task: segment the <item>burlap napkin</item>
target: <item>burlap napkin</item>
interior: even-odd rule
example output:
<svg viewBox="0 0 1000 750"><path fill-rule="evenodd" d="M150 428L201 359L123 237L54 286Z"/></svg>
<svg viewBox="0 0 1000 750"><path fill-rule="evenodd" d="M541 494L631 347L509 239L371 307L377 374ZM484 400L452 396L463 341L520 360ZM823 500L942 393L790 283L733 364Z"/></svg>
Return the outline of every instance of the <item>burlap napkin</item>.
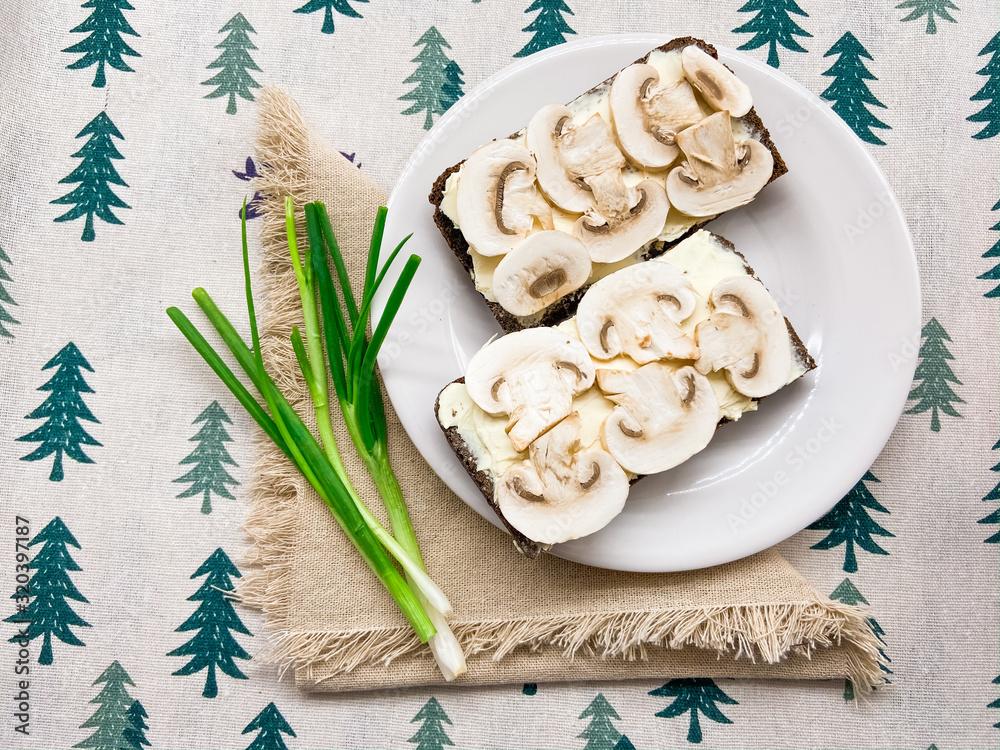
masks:
<svg viewBox="0 0 1000 750"><path fill-rule="evenodd" d="M455 605L454 630L467 650L469 671L460 684L682 677L761 677L803 679L848 677L861 689L881 683L878 643L862 610L831 601L817 592L774 549L712 569L663 575L622 573L583 566L546 555L532 562L520 557L507 536L472 511L446 487L423 460L389 408L391 459L407 498L430 571ZM267 657L293 669L297 685L312 691L341 691L440 683L438 668L333 521L326 507L275 447L262 441L254 476L252 508L245 525L253 543L248 562L252 569L240 591L246 603L263 609L273 638ZM314 199L326 202L353 279L362 279L369 234L377 206L385 204L385 194L309 130L294 99L276 89L265 89L259 98L258 163L265 165L255 187L261 192L263 263L257 286L262 297L263 351L270 369L301 414L311 413L311 401L298 373L288 336L301 313L285 240L283 198L291 194L298 205ZM347 467L370 508L381 504L342 426L335 431Z"/></svg>

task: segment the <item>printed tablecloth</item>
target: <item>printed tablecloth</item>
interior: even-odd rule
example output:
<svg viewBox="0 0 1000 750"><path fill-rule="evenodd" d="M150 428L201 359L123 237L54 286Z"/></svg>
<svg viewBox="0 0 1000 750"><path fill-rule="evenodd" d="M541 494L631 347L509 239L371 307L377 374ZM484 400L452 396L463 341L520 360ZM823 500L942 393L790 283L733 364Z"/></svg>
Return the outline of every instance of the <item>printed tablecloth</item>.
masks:
<svg viewBox="0 0 1000 750"><path fill-rule="evenodd" d="M408 3L397 0L227 0L212 3L93 0L47 3L16 0L0 6L0 488L8 552L0 561L6 646L0 653L0 746L29 748L328 748L332 747L655 748L995 748L1000 704L998 392L1000 13L996 4L924 0L867 4L780 0L698 3L460 0ZM516 58L586 35L641 31L696 36L758 56L824 97L866 143L889 177L912 229L922 276L925 324L921 341L902 341L894 357L919 359L908 411L872 469L828 516L781 545L781 553L836 600L871 605L872 627L884 642L893 683L857 702L848 683L698 680L398 691L331 697L305 696L272 667L250 658L265 647L261 616L230 601L247 541L241 529L252 455L252 423L189 350L162 311L201 284L229 311L243 304L238 261L239 206L258 167L251 152L256 90L266 82L288 89L324 136L387 191L425 130L466 91ZM886 214L887 196L857 195L858 221L844 228L844 243Z"/></svg>

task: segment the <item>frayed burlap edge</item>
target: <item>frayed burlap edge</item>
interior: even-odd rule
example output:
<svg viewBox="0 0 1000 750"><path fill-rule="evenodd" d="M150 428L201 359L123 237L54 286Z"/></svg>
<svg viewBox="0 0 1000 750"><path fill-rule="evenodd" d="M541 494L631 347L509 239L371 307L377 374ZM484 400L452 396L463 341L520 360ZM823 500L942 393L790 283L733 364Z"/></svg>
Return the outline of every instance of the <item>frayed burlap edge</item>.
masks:
<svg viewBox="0 0 1000 750"><path fill-rule="evenodd" d="M837 647L847 656L845 674L861 692L884 683L882 647L862 609L818 597L812 601L698 608L673 608L655 612L612 612L459 624L452 626L468 655L488 653L497 661L517 649L557 648L568 658L584 654L608 659L643 660L653 648L697 648L714 652L721 658L745 658L773 665L792 654L808 657L818 648ZM360 631L302 631L289 628L293 590L296 508L305 495L305 481L266 437L259 437L251 487L251 509L244 523L252 545L244 560L250 569L238 590L243 602L263 611L272 646L262 658L296 670L322 665L328 677L347 673L363 665L387 665L397 658L427 649L409 628L384 628ZM262 261L259 286L265 302L260 311L263 357L294 407L307 407L308 395L296 374L295 358L286 334L301 318L300 302L285 238L284 197L290 194L300 206L308 191L309 130L298 105L287 93L267 86L259 96L260 116L255 142L261 168L253 186L261 195L257 206L261 216Z"/></svg>

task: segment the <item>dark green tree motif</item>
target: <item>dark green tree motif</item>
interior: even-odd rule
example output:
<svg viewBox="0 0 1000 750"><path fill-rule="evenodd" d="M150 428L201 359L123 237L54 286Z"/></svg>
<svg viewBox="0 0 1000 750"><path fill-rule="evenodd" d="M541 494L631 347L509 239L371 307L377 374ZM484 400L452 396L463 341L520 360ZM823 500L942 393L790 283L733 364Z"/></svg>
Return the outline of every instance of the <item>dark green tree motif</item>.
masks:
<svg viewBox="0 0 1000 750"><path fill-rule="evenodd" d="M463 72L459 66L454 61L450 61L445 68L445 77L446 81L442 87L442 95L441 100L442 106L445 111L455 104L463 95L462 87L465 83L462 77Z"/></svg>
<svg viewBox="0 0 1000 750"><path fill-rule="evenodd" d="M1000 262L977 278L992 281L996 281L1000 280ZM1000 239L998 239L990 249L983 254L982 258L1000 258ZM984 294L984 297L991 298L1000 296L1000 284ZM1000 220L990 228L993 231L1000 231ZM998 201L991 210L996 212L1000 207L1000 201ZM2 269L0 269L0 274L2 274Z"/></svg>
<svg viewBox="0 0 1000 750"><path fill-rule="evenodd" d="M69 600L88 603L71 579L69 573L82 570L73 559L67 547L82 548L58 515L51 521L29 542L29 546L43 545L30 562L29 569L34 571L28 585L30 601L24 611L20 611L22 604L18 605L19 611L4 621L15 623L28 623L28 640L43 637L43 644L38 659L40 665L51 665L53 661L52 638L57 638L68 645L85 646L84 642L72 631L70 627L91 627L70 606ZM17 593L10 598L18 600ZM16 635L10 642L18 640Z"/></svg>
<svg viewBox="0 0 1000 750"><path fill-rule="evenodd" d="M527 696L533 696L537 694L538 688L537 683L524 683L522 689L522 693Z"/></svg>
<svg viewBox="0 0 1000 750"><path fill-rule="evenodd" d="M234 115L237 111L236 96L249 101L256 100L251 90L262 86L252 77L250 71L261 71L249 52L258 49L250 39L249 33L257 33L241 12L237 13L221 28L219 33L229 32L225 39L215 48L224 50L217 59L207 66L209 70L220 69L218 73L201 85L216 86L214 91L204 97L210 99L228 96L227 114Z"/></svg>
<svg viewBox="0 0 1000 750"><path fill-rule="evenodd" d="M194 657L173 675L188 675L207 670L206 682L202 695L207 698L215 698L218 693L216 669L229 676L238 679L248 679L235 663L235 658L247 660L250 656L233 637L232 632L251 635L238 616L232 604L233 578L240 578L241 574L223 550L219 548L205 561L191 577L207 576L202 585L188 600L201 602L196 611L175 630L179 632L198 630L197 634L185 644L169 652L167 656L189 656Z"/></svg>
<svg viewBox="0 0 1000 750"><path fill-rule="evenodd" d="M914 379L922 381L909 392L908 400L916 400L918 403L906 411L907 415L931 411L931 430L936 432L941 430L939 411L953 417L962 417L952 404L965 402L952 390L950 383L962 385L947 362L955 358L949 351L945 342L951 341L946 331L933 316L923 328L921 333L923 341L919 353L920 360L915 371Z"/></svg>
<svg viewBox="0 0 1000 750"><path fill-rule="evenodd" d="M987 705L987 707L992 708L1000 708L1000 698ZM999 676L993 680L991 684L1000 685L1000 676ZM1000 728L1000 722L993 725L994 728Z"/></svg>
<svg viewBox="0 0 1000 750"><path fill-rule="evenodd" d="M808 38L813 37L793 20L792 14L808 18L807 13L800 8L794 0L749 0L737 11L743 13L757 13L748 22L734 29L732 33L744 33L755 34L752 38L740 46L739 50L752 50L768 45L767 63L772 67L779 68L778 46L797 52L808 52L795 38L796 36Z"/></svg>
<svg viewBox="0 0 1000 750"><path fill-rule="evenodd" d="M4 324L20 324L5 308L4 305L9 305L18 306L5 287L3 283L12 281L11 277L4 268L2 264L12 264L11 260L1 246L0 249L0 336L13 338L14 334L9 331Z"/></svg>
<svg viewBox="0 0 1000 750"><path fill-rule="evenodd" d="M980 111L968 117L968 121L985 124L981 131L972 136L976 139L982 139L994 137L1000 132L1000 53L1000 33L997 33L987 44L978 55L991 55L990 60L977 74L988 78L980 90L969 99L974 102L983 101L988 103Z"/></svg>
<svg viewBox="0 0 1000 750"><path fill-rule="evenodd" d="M852 606L856 606L860 604L868 605L869 603L849 579L845 578L830 595L830 599ZM884 647L885 643L884 637L885 633L875 618L868 618L868 624L874 634L879 641ZM883 661L879 665L882 672L887 675L893 674L887 664L892 662L883 648L879 648L879 653ZM843 697L845 701L853 701L855 696L853 683L849 679L845 681ZM891 682L886 678L886 683Z"/></svg>
<svg viewBox="0 0 1000 750"><path fill-rule="evenodd" d="M902 22L908 22L927 16L926 34L936 34L937 30L935 15L949 22L956 23L955 19L949 14L949 10L959 10L958 6L954 5L950 0L906 0L895 7L899 9L907 9L912 11L908 15L901 19Z"/></svg>
<svg viewBox="0 0 1000 750"><path fill-rule="evenodd" d="M840 55L836 62L821 75L835 78L830 86L822 93L822 97L833 102L832 108L855 132L863 140L874 145L885 145L873 132L871 128L890 129L889 125L885 124L870 112L867 105L886 108L884 104L876 98L869 88L867 82L878 80L865 66L863 59L874 59L851 32L846 32L823 56Z"/></svg>
<svg viewBox="0 0 1000 750"><path fill-rule="evenodd" d="M122 12L135 9L125 0L87 0L81 7L94 9L90 16L81 24L72 29L72 33L90 33L88 37L62 51L68 53L84 55L78 60L66 67L70 69L82 69L97 65L97 70L92 86L100 88L106 86L105 65L124 72L134 72L123 59L124 56L137 57L141 56L123 40L123 35L140 36L130 25Z"/></svg>
<svg viewBox="0 0 1000 750"><path fill-rule="evenodd" d="M245 750L287 750L287 746L281 734L297 737L295 733L272 701L246 726L242 733L246 734L256 731L260 732Z"/></svg>
<svg viewBox="0 0 1000 750"><path fill-rule="evenodd" d="M136 686L117 659L94 681L94 685L104 683L104 686L96 697L89 702L99 706L90 718L79 727L96 729L88 738L75 745L74 748L89 748L95 750L120 750L132 747L129 741L125 737L125 731L134 726L128 713L135 701L128 691L126 685Z"/></svg>
<svg viewBox="0 0 1000 750"><path fill-rule="evenodd" d="M347 17L354 18L363 18L361 14L351 7L351 3L366 3L370 0L310 0L306 4L294 10L294 13L309 14L324 10L324 19L321 32L325 34L333 34L335 30L333 10Z"/></svg>
<svg viewBox="0 0 1000 750"><path fill-rule="evenodd" d="M629 739L626 735L622 734L618 741L614 746L613 750L636 750L635 746Z"/></svg>
<svg viewBox="0 0 1000 750"><path fill-rule="evenodd" d="M423 48L411 62L419 63L416 69L404 82L418 84L413 90L399 97L399 101L411 101L412 103L402 114L407 115L425 113L424 129L430 129L435 115L443 114L456 100L456 81L459 81L457 93L461 95L461 80L462 70L443 50L452 48L435 27L431 26L414 45Z"/></svg>
<svg viewBox="0 0 1000 750"><path fill-rule="evenodd" d="M88 242L95 240L94 216L107 223L118 225L124 224L113 212L113 208L130 208L112 189L112 185L128 187L115 168L113 161L125 159L114 143L113 139L125 140L123 136L105 112L101 112L77 134L77 138L91 136L72 158L82 158L81 163L67 176L60 180L58 184L79 184L67 194L50 202L57 204L75 206L53 221L62 222L86 217L82 240Z"/></svg>
<svg viewBox="0 0 1000 750"><path fill-rule="evenodd" d="M422 722L421 726L408 742L417 745L416 750L442 750L446 746L453 746L454 742L450 739L445 730L443 724L452 724L451 720L435 698L431 697L412 719L410 723Z"/></svg>
<svg viewBox="0 0 1000 750"><path fill-rule="evenodd" d="M142 750L142 748L152 746L146 737L145 731L149 728L145 721L148 715L140 701L136 700L132 704L128 710L127 715L130 725L123 730L123 737L128 744L126 747L136 750Z"/></svg>
<svg viewBox="0 0 1000 750"><path fill-rule="evenodd" d="M538 12L537 16L521 31L534 33L531 40L520 50L512 56L516 58L525 57L536 52L564 43L566 34L576 34L565 19L562 14L575 15L568 5L562 0L534 0L524 12L529 13Z"/></svg>
<svg viewBox="0 0 1000 750"><path fill-rule="evenodd" d="M727 695L710 678L687 678L685 679L674 679L657 689L650 691L649 695L675 698L671 704L655 715L662 718L674 718L690 711L690 717L687 741L693 743L701 743L703 736L698 716L699 712L716 723L730 724L733 722L723 714L716 704L738 705L737 701Z"/></svg>
<svg viewBox="0 0 1000 750"><path fill-rule="evenodd" d="M1000 524L1000 508L999 508L978 521L979 524L997 525ZM983 497L983 501L990 502L1000 500L1000 482L994 488ZM988 538L983 541L986 543L1000 543L1000 530ZM1000 461L989 470L995 472L1000 472ZM993 446L993 450L1000 449L1000 440Z"/></svg>
<svg viewBox="0 0 1000 750"><path fill-rule="evenodd" d="M586 729L578 737L588 740L584 750L606 750L614 747L622 735L620 731L614 725L613 721L622 719L602 694L598 693L591 703L586 707L578 719L592 718Z"/></svg>
<svg viewBox="0 0 1000 750"><path fill-rule="evenodd" d="M851 573L857 572L858 568L855 550L855 544L871 554L888 555L887 551L883 549L874 541L873 536L894 537L894 535L875 522L869 514L870 510L888 514L888 510L877 501L865 483L870 482L880 482L869 470L827 515L807 527L812 530L822 530L830 532L823 540L812 546L812 549L826 550L845 545L845 557L842 570Z"/></svg>
<svg viewBox="0 0 1000 750"><path fill-rule="evenodd" d="M99 442L86 432L79 420L100 423L84 402L81 394L95 392L84 380L82 370L94 371L74 343L70 342L42 367L43 371L54 367L58 368L51 379L36 390L48 391L49 395L41 405L27 415L25 419L47 419L42 426L16 439L23 442L39 442L40 446L20 460L37 461L51 455L55 456L49 480L61 482L64 477L63 454L80 463L95 463L83 450L83 445L102 446Z"/></svg>
<svg viewBox="0 0 1000 750"><path fill-rule="evenodd" d="M180 462L181 465L194 464L193 468L173 482L191 483L190 487L179 494L177 499L203 495L201 510L203 514L211 513L211 495L214 491L216 495L229 499L234 499L227 486L240 484L226 470L226 465L238 466L228 452L225 442L233 442L224 425L233 423L218 401L214 401L194 420L193 424L205 423L190 440L198 443L198 447Z"/></svg>

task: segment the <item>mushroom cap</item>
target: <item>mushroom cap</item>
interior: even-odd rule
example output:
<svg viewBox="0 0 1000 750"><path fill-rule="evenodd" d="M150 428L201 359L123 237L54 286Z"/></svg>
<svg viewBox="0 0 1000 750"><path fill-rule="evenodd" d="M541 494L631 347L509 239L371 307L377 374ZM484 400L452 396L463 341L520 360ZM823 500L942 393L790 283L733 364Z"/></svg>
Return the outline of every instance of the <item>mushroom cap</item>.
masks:
<svg viewBox="0 0 1000 750"><path fill-rule="evenodd" d="M590 276L592 265L587 250L579 240L563 232L552 230L531 234L502 259L493 274L492 291L498 303L510 313L520 316L530 315L543 309L564 296L584 285Z"/></svg>
<svg viewBox="0 0 1000 750"><path fill-rule="evenodd" d="M665 471L685 461L706 446L714 434L719 418L718 400L708 379L690 365L676 369L655 361L634 371L612 370L597 370L597 384L617 406L607 418L601 428L601 439L604 446L625 470L638 474L648 474Z"/></svg>
<svg viewBox="0 0 1000 750"><path fill-rule="evenodd" d="M792 371L792 349L786 322L773 298L760 281L748 276L733 276L720 280L714 287L710 296L711 316L697 324L695 334L702 353L695 366L702 372L725 370L728 381L736 391L752 398L761 398L775 392L787 383Z"/></svg>
<svg viewBox="0 0 1000 750"><path fill-rule="evenodd" d="M701 95L714 109L728 111L732 117L742 117L748 113L753 105L752 95L749 87L721 62L709 55L696 45L690 45L682 49L681 60L685 76Z"/></svg>
<svg viewBox="0 0 1000 750"><path fill-rule="evenodd" d="M577 309L576 324L580 340L594 358L607 360L624 353L641 365L665 358L696 359L699 354L695 341L680 330L679 325L693 313L697 304L697 295L689 280L680 270L667 263L649 262L628 266L594 283L584 295Z"/></svg>
<svg viewBox="0 0 1000 750"><path fill-rule="evenodd" d="M695 217L714 216L750 202L771 177L773 169L773 156L768 148L752 137L737 144L734 137L729 112L723 111L705 118L702 122L679 133L677 137L678 143L687 160L668 174L666 188L671 205L683 213Z"/></svg>
<svg viewBox="0 0 1000 750"><path fill-rule="evenodd" d="M581 425L580 417L575 411L529 445L529 460L512 466L499 479L496 492L497 503L505 519L515 528L533 541L543 544L555 544L588 535L604 527L623 509L629 490L629 478L611 455L600 448L581 450L578 441Z"/></svg>
<svg viewBox="0 0 1000 750"><path fill-rule="evenodd" d="M554 328L540 327L514 332L488 343L473 356L466 371L466 387L474 403L487 413L509 415L507 433L516 450L521 452L537 437L571 413L573 397L592 386L595 376L593 363L584 346L576 339Z"/></svg>
<svg viewBox="0 0 1000 750"><path fill-rule="evenodd" d="M507 253L526 236L533 225L535 216L539 216L542 223L551 223L551 211L538 194L534 184L536 165L527 148L509 139L502 139L482 146L470 155L463 165L460 174L456 201L460 228L467 242L482 256L495 256Z"/></svg>
<svg viewBox="0 0 1000 750"><path fill-rule="evenodd" d="M634 64L620 71L612 84L609 96L609 107L619 143L630 160L649 169L663 169L673 163L680 152L675 139L677 133L704 118L691 86L685 79L661 83L658 69L648 64Z"/></svg>
<svg viewBox="0 0 1000 750"><path fill-rule="evenodd" d="M659 183L652 180L644 180L635 186L634 191L638 197L634 204L624 215L623 219L599 221L603 217L586 214L578 219L574 226L574 236L583 243L593 262L612 263L623 259L634 253L663 232L669 209L666 193Z"/></svg>

